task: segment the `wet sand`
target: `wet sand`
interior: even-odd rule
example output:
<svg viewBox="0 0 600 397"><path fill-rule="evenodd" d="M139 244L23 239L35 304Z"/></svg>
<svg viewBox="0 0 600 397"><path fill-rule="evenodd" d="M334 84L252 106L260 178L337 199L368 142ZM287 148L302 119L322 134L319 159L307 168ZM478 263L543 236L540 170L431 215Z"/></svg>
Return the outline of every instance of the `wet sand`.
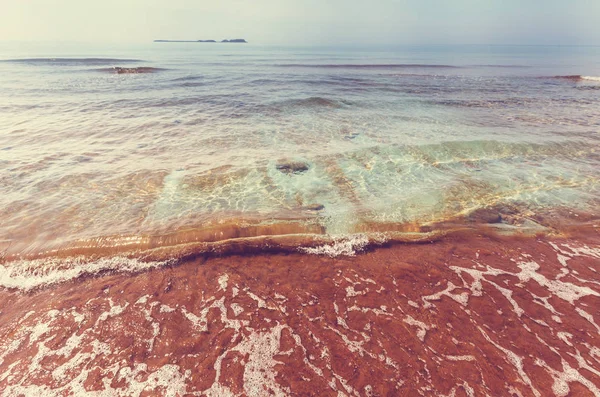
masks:
<svg viewBox="0 0 600 397"><path fill-rule="evenodd" d="M107 272L25 292L12 289L0 289L0 388L5 396L32 395L62 395L187 396L353 395L370 396L479 396L595 396L600 392L600 235L595 227L568 237L547 236L523 237L476 234L456 234L431 242L381 246L353 256L330 257L297 253L198 255L175 265L133 273Z"/></svg>

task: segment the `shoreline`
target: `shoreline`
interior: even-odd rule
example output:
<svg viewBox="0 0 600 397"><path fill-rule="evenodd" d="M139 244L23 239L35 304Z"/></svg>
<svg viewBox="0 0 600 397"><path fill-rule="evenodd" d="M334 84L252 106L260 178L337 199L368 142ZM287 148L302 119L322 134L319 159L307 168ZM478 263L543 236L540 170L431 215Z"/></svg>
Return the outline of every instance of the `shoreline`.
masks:
<svg viewBox="0 0 600 397"><path fill-rule="evenodd" d="M600 377L592 370L600 359L600 353L592 347L600 345L600 290L597 273L600 269L600 237L596 231L583 238L455 235L427 244L398 244L380 247L354 256L331 257L298 253L267 253L251 255L201 256L177 264L135 273L107 273L94 277L85 277L25 293L0 289L0 297L4 303L0 318L0 361L0 386L10 394L42 392L50 396L81 390L127 395L143 392L216 395L315 393L333 395L404 393L500 395L517 391L524 396L549 395L592 395L600 389Z"/></svg>
<svg viewBox="0 0 600 397"><path fill-rule="evenodd" d="M238 256L257 257L273 255L305 255L309 257L345 258L366 255L381 249L416 245L424 248L433 243L442 244L449 242L467 246L481 238L488 238L500 241L533 241L537 239L544 239L594 244L600 234L600 224L594 214L571 213L571 221L551 213L510 223L498 222L494 211L482 211L464 218L420 226L415 224L393 225L368 225L371 230L341 235L327 235L318 225L294 222L269 224L251 223L245 221L229 222L212 228L198 229L185 229L169 234L153 236L111 236L68 244L58 249L38 252L31 254L4 254L0 259L0 289L29 292L51 288L61 284L88 278L102 277L108 274L136 274L168 267L178 266L197 259L225 258ZM537 223L531 219L544 220L544 225Z"/></svg>
<svg viewBox="0 0 600 397"><path fill-rule="evenodd" d="M73 257L87 257L93 260L113 256L121 256L151 260L184 260L195 255L216 255L294 252L321 247L358 239L359 250L365 247L407 243L426 243L455 235L474 236L478 235L523 236L572 236L581 237L600 230L600 217L594 213L565 208L553 208L533 214L512 213L508 215L487 207L472 212L467 215L429 223L357 223L349 232L341 234L329 234L317 217L286 219L233 218L218 222L212 222L194 227L186 227L153 234L118 234L58 243L51 241L16 241L16 245L6 244L0 251L0 265L18 261L49 259L63 259Z"/></svg>

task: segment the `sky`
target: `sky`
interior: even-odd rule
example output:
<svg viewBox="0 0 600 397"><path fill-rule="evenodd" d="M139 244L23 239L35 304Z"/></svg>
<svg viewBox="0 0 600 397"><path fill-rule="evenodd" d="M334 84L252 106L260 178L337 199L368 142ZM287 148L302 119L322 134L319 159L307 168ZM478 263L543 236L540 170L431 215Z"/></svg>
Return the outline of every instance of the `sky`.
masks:
<svg viewBox="0 0 600 397"><path fill-rule="evenodd" d="M160 39L206 39L245 38L251 43L273 45L411 45L434 44L503 44L600 45L600 0L252 0L100 0L0 0L0 41L66 41L112 43L140 43Z"/></svg>

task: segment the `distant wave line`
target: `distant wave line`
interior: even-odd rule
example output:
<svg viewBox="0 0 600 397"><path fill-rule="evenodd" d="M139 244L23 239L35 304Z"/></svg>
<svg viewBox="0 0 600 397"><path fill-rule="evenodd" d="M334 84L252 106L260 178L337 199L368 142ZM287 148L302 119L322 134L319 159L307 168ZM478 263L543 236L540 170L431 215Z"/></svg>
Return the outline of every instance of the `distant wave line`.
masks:
<svg viewBox="0 0 600 397"><path fill-rule="evenodd" d="M477 64L475 65L471 65L469 66L476 67L496 68L517 68L515 69L522 68L530 68L533 66L524 65L520 65L500 64Z"/></svg>
<svg viewBox="0 0 600 397"><path fill-rule="evenodd" d="M143 62L142 60L136 59L103 58L25 58L21 59L10 59L0 60L0 62L11 63L45 64L76 65L102 65L120 62L133 63Z"/></svg>
<svg viewBox="0 0 600 397"><path fill-rule="evenodd" d="M274 66L281 67L288 67L311 68L342 68L373 69L380 69L403 68L449 68L451 69L460 68L459 66L436 64L277 64Z"/></svg>

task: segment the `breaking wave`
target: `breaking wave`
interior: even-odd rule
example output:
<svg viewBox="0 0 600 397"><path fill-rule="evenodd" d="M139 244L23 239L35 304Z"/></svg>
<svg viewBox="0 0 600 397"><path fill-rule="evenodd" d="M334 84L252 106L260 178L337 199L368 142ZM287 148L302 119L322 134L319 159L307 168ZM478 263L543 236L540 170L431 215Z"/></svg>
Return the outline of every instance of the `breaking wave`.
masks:
<svg viewBox="0 0 600 397"><path fill-rule="evenodd" d="M557 79L569 80L574 81L591 81L600 82L600 77L598 76L593 76L573 75L566 75L562 76L561 75L557 76L553 76L552 78Z"/></svg>
<svg viewBox="0 0 600 397"><path fill-rule="evenodd" d="M306 254L323 255L331 257L346 256L354 256L371 246L379 246L387 242L414 243L434 241L441 237L442 233L363 233L340 236L330 236L313 234L263 235L252 237L243 237L211 242L196 242L160 247L153 249L133 249L125 253L102 257L102 251L98 250L91 255L66 256L68 251L57 252L62 256L56 256L33 259L19 259L0 262L0 289L11 289L28 292L88 277L94 277L109 273L138 273L175 265L181 262L201 257L273 253L286 253L301 252Z"/></svg>
<svg viewBox="0 0 600 397"><path fill-rule="evenodd" d="M105 274L146 272L200 258L277 253L296 253L332 257L355 256L372 248L400 244L419 244L430 243L448 238L469 241L474 235L507 236L538 236L548 233L555 233L554 224L566 224L559 217L564 215L554 212L536 217L520 215L511 208L480 208L465 215L428 225L408 224L388 224L374 225L366 224L362 231L332 236L318 227L303 226L295 223L254 226L243 225L193 231L187 229L171 235L157 236L150 239L121 236L121 240L105 238L89 241L86 247L68 246L36 256L17 256L0 258L0 289L10 289L28 292L83 278L100 276ZM591 215L592 221L598 217ZM544 224L536 223L540 219Z"/></svg>
<svg viewBox="0 0 600 397"><path fill-rule="evenodd" d="M174 260L156 261L143 261L137 258L115 257L102 258L92 261L88 258L82 256L71 258L52 258L32 260L23 260L10 262L0 266L0 287L8 289L17 289L25 292L89 276L95 276L106 272L133 273L154 269L172 264Z"/></svg>
<svg viewBox="0 0 600 397"><path fill-rule="evenodd" d="M364 234L357 234L355 235L339 237L334 238L333 242L315 247L299 247L299 251L304 253L318 255L323 255L331 257L346 256L354 256L359 252L363 251L371 242L368 236ZM380 241L384 242L385 238Z"/></svg>

